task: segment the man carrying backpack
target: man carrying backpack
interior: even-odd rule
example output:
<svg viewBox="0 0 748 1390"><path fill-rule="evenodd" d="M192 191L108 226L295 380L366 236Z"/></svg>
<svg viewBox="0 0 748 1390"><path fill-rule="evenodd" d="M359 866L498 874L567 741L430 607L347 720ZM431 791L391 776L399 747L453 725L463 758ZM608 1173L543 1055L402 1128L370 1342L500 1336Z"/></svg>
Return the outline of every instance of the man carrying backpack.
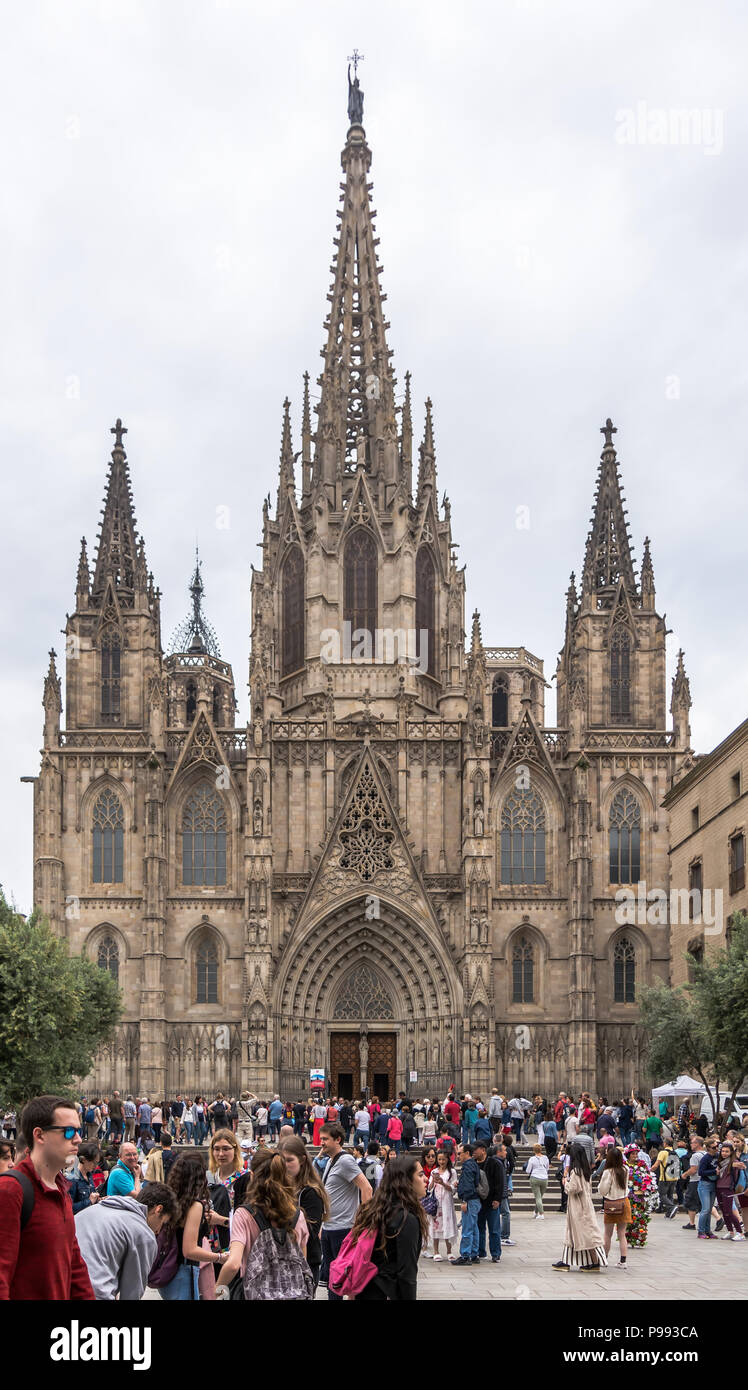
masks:
<svg viewBox="0 0 748 1390"><path fill-rule="evenodd" d="M208 1108L208 1113L213 1123L215 1133L226 1125L227 1108L222 1093L218 1093L216 1099Z"/></svg>
<svg viewBox="0 0 748 1390"><path fill-rule="evenodd" d="M383 1167L379 1160L379 1144L375 1141L370 1141L365 1155L359 1161L359 1167L374 1191L379 1185L383 1172Z"/></svg>
<svg viewBox="0 0 748 1390"><path fill-rule="evenodd" d="M657 1184L660 1197L661 1206L667 1219L672 1219L677 1215L678 1206L674 1198L677 1184L681 1176L681 1165L680 1158L674 1150L671 1140L667 1139L657 1156L656 1163Z"/></svg>
<svg viewBox="0 0 748 1390"><path fill-rule="evenodd" d="M478 1255L480 1260L486 1257L486 1229L488 1229L489 1250L493 1264L501 1260L501 1215L500 1208L505 1192L506 1181L504 1165L493 1154L488 1152L486 1141L477 1138L473 1147L473 1155L478 1166L480 1174L478 1188L481 1201L477 1219L478 1237Z"/></svg>
<svg viewBox="0 0 748 1390"><path fill-rule="evenodd" d="M81 1137L78 1112L71 1103L54 1096L43 1096L28 1102L22 1114L19 1128L30 1144L30 1155L0 1177L0 1300L52 1300L93 1301L95 1296L77 1241L68 1184L62 1173L66 1160L77 1153Z"/></svg>
<svg viewBox="0 0 748 1390"><path fill-rule="evenodd" d="M86 1126L87 1138L89 1142L98 1142L98 1136L102 1121L101 1111L97 1103L92 1100L87 1103L84 1115L84 1122Z"/></svg>

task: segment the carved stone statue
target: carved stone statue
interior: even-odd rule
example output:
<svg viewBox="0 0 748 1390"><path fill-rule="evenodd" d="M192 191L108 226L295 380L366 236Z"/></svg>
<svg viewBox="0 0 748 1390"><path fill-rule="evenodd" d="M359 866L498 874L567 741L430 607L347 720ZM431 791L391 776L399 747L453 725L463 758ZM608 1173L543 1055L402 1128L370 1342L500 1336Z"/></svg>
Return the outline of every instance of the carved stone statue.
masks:
<svg viewBox="0 0 748 1390"><path fill-rule="evenodd" d="M349 92L348 101L348 113L349 119L352 125L359 125L362 123L363 111L363 92L360 87L359 80L356 75L352 83L350 76L350 64L348 67L348 88Z"/></svg>
<svg viewBox="0 0 748 1390"><path fill-rule="evenodd" d="M368 1037L364 1028L362 1028L360 1036L359 1046L360 1066L362 1077L365 1075L368 1062L368 1054L369 1050L368 1043Z"/></svg>
<svg viewBox="0 0 748 1390"><path fill-rule="evenodd" d="M489 942L489 922L487 917L483 917L480 922L480 943L487 946Z"/></svg>
<svg viewBox="0 0 748 1390"><path fill-rule="evenodd" d="M476 804L474 815L474 836L482 836L484 832L484 817L482 804Z"/></svg>
<svg viewBox="0 0 748 1390"><path fill-rule="evenodd" d="M256 838L263 835L263 811L261 798L255 798L253 813L253 834Z"/></svg>
<svg viewBox="0 0 748 1390"><path fill-rule="evenodd" d="M479 919L477 914L473 914L470 919L470 939L471 945L475 945L479 944Z"/></svg>

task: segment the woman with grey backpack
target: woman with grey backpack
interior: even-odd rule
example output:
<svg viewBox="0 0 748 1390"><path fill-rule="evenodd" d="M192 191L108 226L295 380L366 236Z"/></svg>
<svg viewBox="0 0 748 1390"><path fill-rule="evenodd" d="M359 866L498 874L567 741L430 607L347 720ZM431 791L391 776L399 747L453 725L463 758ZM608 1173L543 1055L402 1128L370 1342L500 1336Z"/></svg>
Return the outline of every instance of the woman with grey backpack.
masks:
<svg viewBox="0 0 748 1390"><path fill-rule="evenodd" d="M309 1233L304 1213L298 1206L283 1154L263 1147L254 1154L250 1165L251 1177L243 1203L234 1211L229 1254L217 1280L216 1298L220 1300L273 1301L313 1300L314 1282L306 1257Z"/></svg>

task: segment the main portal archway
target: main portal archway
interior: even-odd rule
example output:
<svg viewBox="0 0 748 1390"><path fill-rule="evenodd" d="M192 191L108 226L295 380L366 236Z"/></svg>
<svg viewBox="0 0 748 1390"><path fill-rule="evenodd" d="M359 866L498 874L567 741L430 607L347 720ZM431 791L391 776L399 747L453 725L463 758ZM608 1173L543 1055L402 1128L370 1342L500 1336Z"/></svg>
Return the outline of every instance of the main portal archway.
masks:
<svg viewBox="0 0 748 1390"><path fill-rule="evenodd" d="M431 923L418 922L395 903L376 899L377 916L371 917L371 898L359 896L312 922L286 948L278 970L274 995L275 1058L276 1084L284 1099L309 1094L309 1069L322 1068L333 1093L350 1086L354 1098L367 1088L374 1094L380 1087L393 1095L414 1085L421 1094L444 1094L451 1081L461 1082L458 1065L461 1049L461 985L444 942Z"/></svg>

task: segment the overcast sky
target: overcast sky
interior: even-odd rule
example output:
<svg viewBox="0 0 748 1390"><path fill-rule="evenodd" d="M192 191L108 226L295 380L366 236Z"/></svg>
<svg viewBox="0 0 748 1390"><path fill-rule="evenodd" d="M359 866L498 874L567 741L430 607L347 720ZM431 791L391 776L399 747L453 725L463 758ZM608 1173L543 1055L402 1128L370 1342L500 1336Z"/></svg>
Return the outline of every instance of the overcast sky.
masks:
<svg viewBox="0 0 748 1390"><path fill-rule="evenodd" d="M302 372L318 375L346 119L346 57L358 46L388 315L399 393L411 369L419 439L426 395L433 398L439 487L449 493L459 560L467 563L467 616L478 606L486 644L524 644L542 659L551 681L561 643L569 572L580 574L605 416L613 417L638 572L644 534L651 535L658 610L668 615L668 693L680 644L691 681L693 745L706 752L745 717L748 680L746 593L746 174L748 12L737 0L713 7L682 0L604 5L597 0L502 0L501 4L377 0L372 6L218 0L31 3L6 11L0 65L2 223L0 443L4 468L1 881L23 910L31 908L32 792L18 777L38 772L48 648L65 649L60 631L72 606L80 536L93 554L116 415L124 419L137 519L162 599L164 643L186 612L196 536L204 560L205 608L234 671L241 718L246 720L250 562L259 563L262 497L276 491L283 397L289 394L298 449ZM519 506L530 507L529 529L514 526ZM231 524L217 529L215 509L227 507Z"/></svg>

